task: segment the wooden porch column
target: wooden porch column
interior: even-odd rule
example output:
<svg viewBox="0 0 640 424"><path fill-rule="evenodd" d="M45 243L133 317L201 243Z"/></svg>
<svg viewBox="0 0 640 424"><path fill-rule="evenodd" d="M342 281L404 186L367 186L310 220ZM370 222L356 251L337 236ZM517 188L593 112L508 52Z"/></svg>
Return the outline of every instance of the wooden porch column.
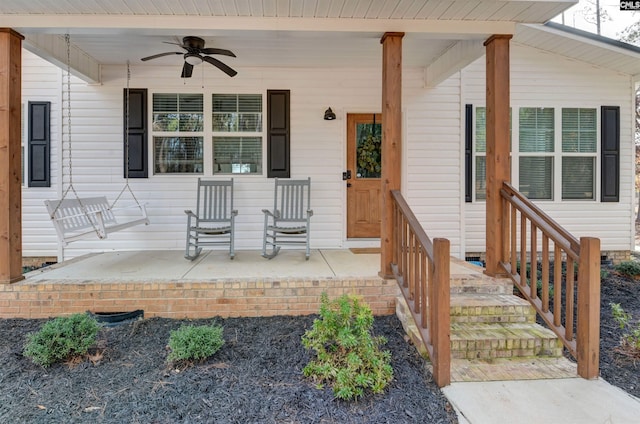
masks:
<svg viewBox="0 0 640 424"><path fill-rule="evenodd" d="M484 43L486 50L486 187L486 274L492 276L503 274L498 264L502 259L503 245L504 241L503 232L503 208L500 195L500 191L504 181L510 182L510 72L509 43L512 35L493 35Z"/></svg>
<svg viewBox="0 0 640 424"><path fill-rule="evenodd" d="M24 37L9 28L0 28L0 283L11 283L22 279L22 239L21 216L21 103L21 45Z"/></svg>
<svg viewBox="0 0 640 424"><path fill-rule="evenodd" d="M393 200L391 190L401 190L401 153L402 145L401 141L402 71L402 39L405 33L399 32L386 32L380 40L383 47L382 82L382 141L381 145L382 165L381 179L382 183L381 234L381 268L380 275L385 278L393 278L391 263L393 257L394 242L393 231Z"/></svg>

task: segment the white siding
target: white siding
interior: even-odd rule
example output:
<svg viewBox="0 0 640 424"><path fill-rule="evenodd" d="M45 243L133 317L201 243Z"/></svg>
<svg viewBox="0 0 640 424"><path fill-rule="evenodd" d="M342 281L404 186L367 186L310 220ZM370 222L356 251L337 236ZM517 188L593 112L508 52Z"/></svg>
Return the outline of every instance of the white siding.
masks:
<svg viewBox="0 0 640 424"><path fill-rule="evenodd" d="M23 49L23 73L22 96L24 119L24 140L26 153L27 126L28 120L27 107L28 101L51 101L50 132L52 140L51 153L51 166L52 188L26 188L26 173L24 177L22 194L23 252L24 256L35 256L56 255L58 243L56 235L43 202L44 200L58 197L56 188L57 182L57 170L59 166L58 148L61 128L60 122L61 77L62 73L59 68Z"/></svg>
<svg viewBox="0 0 640 424"><path fill-rule="evenodd" d="M557 191L554 201L539 201L535 202L547 213L577 237L590 236L601 238L601 250L633 250L633 215L634 198L633 184L635 172L633 139L631 118L632 114L632 84L629 76L598 68L560 56L516 44L511 48L511 104L514 115L520 107L574 107L597 108L599 117L601 105L620 106L621 116L620 201L616 203L600 203L600 160L596 165L596 201L561 201ZM465 251L470 252L484 251L485 237L485 203L473 201L465 206ZM485 99L485 62L483 57L462 71L464 102L483 107ZM557 132L559 123L555 123Z"/></svg>

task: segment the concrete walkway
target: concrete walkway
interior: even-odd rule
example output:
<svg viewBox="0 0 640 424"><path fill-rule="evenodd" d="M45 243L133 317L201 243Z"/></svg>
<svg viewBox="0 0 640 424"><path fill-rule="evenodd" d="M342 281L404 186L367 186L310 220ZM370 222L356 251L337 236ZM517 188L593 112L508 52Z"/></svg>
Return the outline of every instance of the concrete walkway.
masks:
<svg viewBox="0 0 640 424"><path fill-rule="evenodd" d="M486 382L473 382L453 383L442 390L456 411L461 424L591 424L625 424L640 423L640 400L601 379L587 380L580 378L567 379L502 381Z"/></svg>

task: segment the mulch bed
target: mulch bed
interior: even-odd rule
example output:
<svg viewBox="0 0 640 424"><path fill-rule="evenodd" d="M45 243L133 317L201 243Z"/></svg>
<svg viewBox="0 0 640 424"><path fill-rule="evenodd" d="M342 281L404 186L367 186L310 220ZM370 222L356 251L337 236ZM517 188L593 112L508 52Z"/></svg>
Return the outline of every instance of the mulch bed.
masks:
<svg viewBox="0 0 640 424"><path fill-rule="evenodd" d="M26 334L38 330L45 320L0 319L0 423L59 423L332 423L456 423L455 414L425 368L425 362L405 340L401 325L395 316L375 317L374 333L388 338L385 348L391 352L394 378L384 394L366 396L355 403L335 400L330 388L319 389L302 376L302 370L312 355L301 346L300 339L305 330L311 328L314 317L282 317L237 318L190 321L152 318L100 330L99 343L103 357L94 364L88 360L75 365L57 364L45 370L21 355ZM610 268L601 285L601 323L600 368L602 378L640 398L640 369L637 360L620 352L619 347L623 332L612 317L610 303L618 303L637 320L640 316L640 282L618 275ZM184 324L208 324L214 322L223 326L226 343L209 361L183 370L171 369L165 362L170 331Z"/></svg>
<svg viewBox="0 0 640 424"><path fill-rule="evenodd" d="M366 396L355 403L336 400L330 388L319 389L302 375L302 369L312 357L299 342L305 330L311 328L314 317L282 317L236 318L189 321L154 318L102 329L99 338L103 356L95 365L87 360L75 365L57 364L43 370L21 354L26 333L37 331L45 320L0 319L0 423L11 423L234 423L456 423L455 414L425 368L425 362L405 340L401 324L395 316L375 317L374 334L384 336L389 340L385 346L392 354L394 378L384 394ZM216 323L223 326L226 344L207 362L179 371L166 366L167 346L170 331L188 322L195 324Z"/></svg>

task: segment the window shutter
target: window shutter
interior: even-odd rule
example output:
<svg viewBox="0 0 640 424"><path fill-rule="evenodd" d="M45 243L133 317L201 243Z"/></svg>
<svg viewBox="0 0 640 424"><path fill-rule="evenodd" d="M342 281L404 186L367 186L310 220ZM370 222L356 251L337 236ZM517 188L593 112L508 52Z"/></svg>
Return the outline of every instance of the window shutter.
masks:
<svg viewBox="0 0 640 424"><path fill-rule="evenodd" d="M28 158L29 162L28 171L28 187L50 187L51 183L50 178L50 102L28 102Z"/></svg>
<svg viewBox="0 0 640 424"><path fill-rule="evenodd" d="M290 90L267 90L267 174L268 178L290 178Z"/></svg>
<svg viewBox="0 0 640 424"><path fill-rule="evenodd" d="M620 156L620 106L601 106L601 202L619 202L619 197Z"/></svg>
<svg viewBox="0 0 640 424"><path fill-rule="evenodd" d="M465 173L464 177L465 187L465 202L472 202L472 153L473 131L473 106L470 104L466 104L465 107Z"/></svg>
<svg viewBox="0 0 640 424"><path fill-rule="evenodd" d="M127 89L124 89L123 103L124 109L124 121L123 125L124 141L124 177L127 178L127 166L128 166L128 178L148 178L148 159L147 114L147 89L129 89L128 122L127 121ZM127 135L128 137L128 156L127 153Z"/></svg>

